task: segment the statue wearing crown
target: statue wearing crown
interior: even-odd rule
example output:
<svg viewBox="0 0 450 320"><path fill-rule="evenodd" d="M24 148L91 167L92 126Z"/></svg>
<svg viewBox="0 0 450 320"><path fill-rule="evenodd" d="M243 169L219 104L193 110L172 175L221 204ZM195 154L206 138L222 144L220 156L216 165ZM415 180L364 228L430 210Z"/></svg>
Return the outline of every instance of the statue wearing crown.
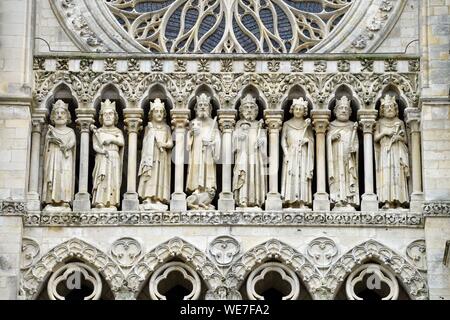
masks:
<svg viewBox="0 0 450 320"><path fill-rule="evenodd" d="M146 210L167 210L170 199L171 167L171 150L173 146L172 135L170 127L166 123L166 110L163 102L157 98L150 105L149 121L145 131L143 143L141 160L138 173L139 179L138 194L144 200L141 209Z"/></svg>
<svg viewBox="0 0 450 320"><path fill-rule="evenodd" d="M186 189L190 195L187 199L187 205L189 209L197 210L200 209L215 209L211 203L215 196L217 188L216 173L216 164L220 157L221 147L221 138L217 123L217 118L212 119L211 114L212 110L211 99L207 94L203 93L196 97L196 104L195 108L196 118L191 121L187 141L187 150L189 153L187 184Z"/></svg>
<svg viewBox="0 0 450 320"><path fill-rule="evenodd" d="M260 209L264 203L266 197L267 175L266 169L267 153L267 138L265 130L263 128L263 120L257 120L258 112L258 106L255 99L251 94L247 94L241 101L239 109L240 119L236 124L233 134L233 147L235 154L235 163L233 175L233 190L237 206L242 209Z"/></svg>
<svg viewBox="0 0 450 320"><path fill-rule="evenodd" d="M118 115L115 103L108 100L106 101L101 103L101 108L99 116L99 121L102 126L98 129L93 125L90 127L93 132L93 147L96 153L94 170L92 174L93 180L92 205L97 209L106 210L116 210L120 203L120 191L122 179L123 154L124 144L124 137L122 131L116 127L118 120Z"/></svg>
<svg viewBox="0 0 450 320"><path fill-rule="evenodd" d="M358 123L350 121L350 117L352 112L351 106L351 102L345 95L341 98L337 99L334 111L336 118L330 125L327 135L328 178L330 193L330 198L334 211L341 210L354 210L359 204L358 156L359 148L358 131Z"/></svg>
<svg viewBox="0 0 450 320"><path fill-rule="evenodd" d="M284 123L282 131L281 144L284 156L282 171L282 179L281 194L284 207L305 210L309 210L312 203L312 182L314 170L314 137L310 119L305 119L308 113L308 101L301 97L298 99L294 99L289 112L294 116Z"/></svg>
<svg viewBox="0 0 450 320"><path fill-rule="evenodd" d="M409 160L406 131L404 122L398 118L399 111L395 96L386 95L384 99L381 99L380 118L376 125L374 138L375 144L376 183L378 198L384 209L395 209L403 207L409 202L408 181L410 175Z"/></svg>
<svg viewBox="0 0 450 320"><path fill-rule="evenodd" d="M50 118L53 125L49 125L45 140L44 159L44 169L42 195L43 202L46 204L44 211L50 211L54 209L60 211L70 211L70 205L73 199L74 189L76 137L73 129L66 126L71 123L71 116L68 109L68 105L61 100L57 100L53 106Z"/></svg>

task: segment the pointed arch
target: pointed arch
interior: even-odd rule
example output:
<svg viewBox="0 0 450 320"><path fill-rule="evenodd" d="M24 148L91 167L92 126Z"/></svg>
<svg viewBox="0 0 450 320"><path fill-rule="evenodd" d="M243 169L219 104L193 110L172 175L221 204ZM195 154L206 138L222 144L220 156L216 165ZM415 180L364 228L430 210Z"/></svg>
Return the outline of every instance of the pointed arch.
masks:
<svg viewBox="0 0 450 320"><path fill-rule="evenodd" d="M327 290L333 298L335 297L348 275L359 266L369 261L374 261L385 267L395 275L412 300L423 300L428 299L428 292L427 281L419 271L403 257L385 245L375 240L369 240L356 246L340 257L328 270L324 277L324 282Z"/></svg>
<svg viewBox="0 0 450 320"><path fill-rule="evenodd" d="M113 293L115 297L123 284L124 280L124 274L120 266L105 253L94 246L78 238L73 238L58 245L49 251L29 269L22 275L20 290L25 299L36 299L50 275L60 266L68 260L72 258L77 258L90 265L101 274Z"/></svg>
<svg viewBox="0 0 450 320"><path fill-rule="evenodd" d="M137 297L143 288L146 282L154 271L158 269L162 265L174 257L178 257L197 271L206 284L208 290L217 288L222 282L223 277L214 263L200 250L193 245L178 237L175 237L161 244L143 256L130 271L126 279L126 284L129 290L133 292L134 296Z"/></svg>
<svg viewBox="0 0 450 320"><path fill-rule="evenodd" d="M316 294L321 285L321 280L322 276L317 268L311 263L307 257L289 245L275 239L271 239L249 250L238 259L229 269L227 275L227 281L233 289L238 290L243 284L245 279L253 270L266 261L273 259L283 263L293 270L300 278L310 294L314 299L318 298Z"/></svg>
<svg viewBox="0 0 450 320"><path fill-rule="evenodd" d="M361 82L355 75L343 73L338 73L330 76L325 82L323 86L323 96L327 97L324 103L324 108L328 108L331 102L335 97L338 89L343 86L347 88L352 94L352 98L357 102L359 109L364 108L364 102L360 95L364 95L365 91L364 85Z"/></svg>
<svg viewBox="0 0 450 320"><path fill-rule="evenodd" d="M412 81L408 79L401 75L395 74L385 74L380 76L373 82L371 90L374 94L374 108L377 101L380 100L386 89L390 87L395 88L398 92L399 96L406 104L406 108L412 108L417 107L418 101L419 96L415 87L417 85L416 81Z"/></svg>
<svg viewBox="0 0 450 320"><path fill-rule="evenodd" d="M239 99L243 97L243 93L249 90L249 88L253 88L258 94L257 99L261 100L264 109L270 109L270 103L268 94L270 93L270 86L266 79L260 75L251 73L249 74L247 73L235 79L235 80L232 86L232 90L235 95L235 99L232 104L236 107L238 103Z"/></svg>

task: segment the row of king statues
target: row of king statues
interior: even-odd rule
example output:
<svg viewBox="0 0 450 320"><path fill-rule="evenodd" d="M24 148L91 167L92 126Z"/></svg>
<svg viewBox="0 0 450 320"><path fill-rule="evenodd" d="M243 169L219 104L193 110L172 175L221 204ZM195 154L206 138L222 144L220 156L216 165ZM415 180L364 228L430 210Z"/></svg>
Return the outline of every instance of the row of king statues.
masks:
<svg viewBox="0 0 450 320"><path fill-rule="evenodd" d="M258 120L259 108L254 97L250 93L240 100L239 117L232 135L234 166L232 181L232 190L237 208L259 209L263 207L267 194L267 138L263 120ZM381 101L380 118L376 125L374 138L377 194L383 208L400 208L409 202L408 186L409 168L407 138L404 122L398 117L398 104L393 96L386 95ZM308 100L294 99L290 109L292 118L284 123L281 136L281 146L283 153L281 187L281 198L285 208L310 210L313 200L312 187L315 165L315 137L308 114ZM196 97L195 118L189 124L186 146L189 154L186 186L188 208L192 210L210 210L215 208L212 203L218 191L216 167L221 155L221 134L216 118L212 118L211 98L204 93ZM352 109L350 100L344 96L337 100L334 110L336 119L330 123L326 140L326 151L330 199L335 210L353 210L359 206L359 153L358 123L350 120ZM171 167L173 142L171 129L166 121L166 107L159 98L150 103L149 122L145 129L141 158L138 170L138 192L142 210L168 210L171 193ZM69 210L74 196L76 137L74 130L67 126L72 122L68 105L59 99L54 105L51 114L51 121L53 125L49 125L45 141L42 199L47 209ZM120 197L125 139L117 124L119 119L114 102L107 100L102 102L99 117L100 128L91 125L95 164L92 174L92 207L98 209L117 209L120 205Z"/></svg>

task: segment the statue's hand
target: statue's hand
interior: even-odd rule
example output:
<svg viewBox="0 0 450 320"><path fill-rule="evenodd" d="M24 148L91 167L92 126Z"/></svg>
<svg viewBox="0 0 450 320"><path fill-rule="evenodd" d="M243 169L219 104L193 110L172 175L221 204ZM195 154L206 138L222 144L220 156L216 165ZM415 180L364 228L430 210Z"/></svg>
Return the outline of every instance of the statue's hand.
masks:
<svg viewBox="0 0 450 320"><path fill-rule="evenodd" d="M107 145L111 144L112 140L110 139L104 139L103 141L103 145Z"/></svg>
<svg viewBox="0 0 450 320"><path fill-rule="evenodd" d="M198 126L193 126L191 130L192 130L192 134L195 136L198 136L201 132L201 128L197 127Z"/></svg>
<svg viewBox="0 0 450 320"><path fill-rule="evenodd" d="M202 140L203 146L208 147L212 145L213 143L213 142L209 140L204 139Z"/></svg>
<svg viewBox="0 0 450 320"><path fill-rule="evenodd" d="M238 139L241 141L246 140L244 139L248 136L247 135L241 132L240 134L239 132Z"/></svg>
<svg viewBox="0 0 450 320"><path fill-rule="evenodd" d="M334 134L331 138L332 141L340 140L341 138L341 137L340 133L336 133L338 134Z"/></svg>
<svg viewBox="0 0 450 320"><path fill-rule="evenodd" d="M266 140L262 138L258 138L256 144L258 148L264 145L265 141Z"/></svg>

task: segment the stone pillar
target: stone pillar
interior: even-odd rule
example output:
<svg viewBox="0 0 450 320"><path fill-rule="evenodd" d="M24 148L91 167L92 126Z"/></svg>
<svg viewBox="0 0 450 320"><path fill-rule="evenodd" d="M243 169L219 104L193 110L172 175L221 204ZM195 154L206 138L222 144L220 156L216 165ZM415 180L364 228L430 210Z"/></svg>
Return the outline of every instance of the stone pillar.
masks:
<svg viewBox="0 0 450 320"><path fill-rule="evenodd" d="M91 209L90 195L88 190L89 168L90 133L90 127L94 122L95 109L90 109L86 107L81 107L76 109L77 118L76 121L80 131L80 137L79 176L78 183L79 181L78 192L75 196L75 199L73 203L73 211L87 211Z"/></svg>
<svg viewBox="0 0 450 320"><path fill-rule="evenodd" d="M311 113L312 116L314 129L316 133L316 168L317 186L317 190L314 195L313 208L314 211L330 211L330 204L329 195L326 191L326 132L328 128L331 111L327 110L316 110Z"/></svg>
<svg viewBox="0 0 450 320"><path fill-rule="evenodd" d="M405 111L406 122L410 130L411 138L410 152L411 156L411 167L412 189L410 206L410 210L414 212L421 212L423 204L424 199L424 195L422 187L421 155L421 144L420 121L420 109L416 108L407 108Z"/></svg>
<svg viewBox="0 0 450 320"><path fill-rule="evenodd" d="M233 109L228 110L218 110L219 124L222 134L222 191L219 196L218 205L218 210L225 211L231 211L235 209L235 203L232 188L232 162L233 164L232 136L235 124L237 111Z"/></svg>
<svg viewBox="0 0 450 320"><path fill-rule="evenodd" d="M184 192L184 168L185 160L186 138L186 127L189 122L189 118L190 110L171 110L172 125L173 127L175 139L175 151L174 155L175 169L175 189L172 195L170 203L170 211L187 211L186 195Z"/></svg>
<svg viewBox="0 0 450 320"><path fill-rule="evenodd" d="M141 129L143 111L141 109L133 108L124 109L125 127L128 133L128 153L127 186L127 191L124 196L122 203L122 211L137 211L139 208L139 202L138 195L136 191L137 165L137 139L138 133Z"/></svg>
<svg viewBox="0 0 450 320"><path fill-rule="evenodd" d="M358 112L359 120L363 129L364 139L364 187L365 192L362 196L361 205L361 211L378 211L378 199L376 194L374 191L374 157L373 153L374 149L373 140L374 127L376 122L377 111L373 110L361 110Z"/></svg>
<svg viewBox="0 0 450 320"><path fill-rule="evenodd" d="M39 181L40 161L40 157L41 137L46 116L46 110L40 110L34 112L32 116L32 129L31 148L30 167L30 171L29 185L27 197L27 204L28 210L35 211L41 210L41 204L39 192Z"/></svg>
<svg viewBox="0 0 450 320"><path fill-rule="evenodd" d="M279 164L280 133L281 127L282 129L283 112L282 110L266 110L264 114L269 134L269 191L267 195L265 206L265 210L282 210L282 203L281 196L278 189Z"/></svg>

